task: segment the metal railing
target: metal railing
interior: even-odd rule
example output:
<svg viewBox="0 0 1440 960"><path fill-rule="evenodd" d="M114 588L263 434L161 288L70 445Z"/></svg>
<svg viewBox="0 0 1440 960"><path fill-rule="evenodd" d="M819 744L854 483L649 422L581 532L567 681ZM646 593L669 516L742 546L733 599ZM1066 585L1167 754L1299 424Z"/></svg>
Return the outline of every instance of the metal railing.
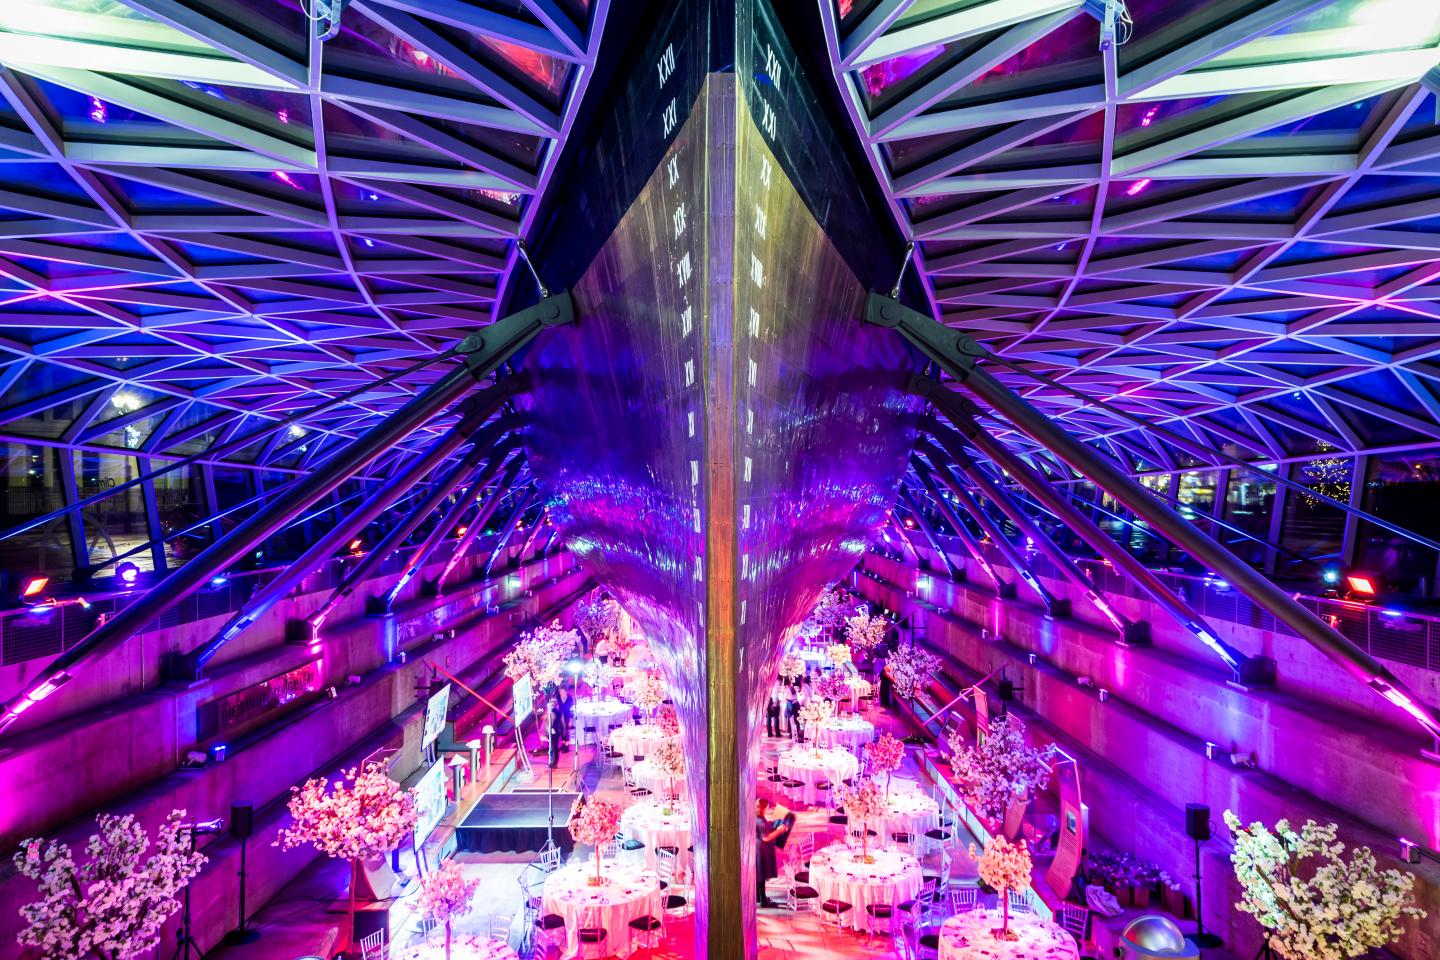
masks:
<svg viewBox="0 0 1440 960"><path fill-rule="evenodd" d="M145 592L139 589L86 596L83 604L70 597L51 605L0 611L0 666L10 666L31 660L55 657L76 644L95 629L102 616L110 616ZM194 593L145 627L144 633L234 613L243 608L253 594L284 572L284 565L233 573ZM289 596L336 589L343 581L350 557L335 557L301 581ZM378 566L374 580L399 573L405 566L414 546L395 551ZM486 549L478 544L473 556L483 556Z"/></svg>

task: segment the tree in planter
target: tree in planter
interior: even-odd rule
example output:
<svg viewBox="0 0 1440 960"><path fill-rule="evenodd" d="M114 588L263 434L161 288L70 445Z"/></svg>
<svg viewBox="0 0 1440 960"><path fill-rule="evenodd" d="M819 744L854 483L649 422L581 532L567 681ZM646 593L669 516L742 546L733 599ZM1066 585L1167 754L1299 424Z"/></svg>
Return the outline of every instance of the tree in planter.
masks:
<svg viewBox="0 0 1440 960"><path fill-rule="evenodd" d="M380 763L369 763L363 769L353 768L345 771L331 790L327 778L311 778L301 787L293 787L288 807L294 823L280 832L273 844L287 850L308 844L330 857L349 861L351 867L347 936L353 936L356 894L360 862L380 858L397 848L413 834L417 818L414 795L389 777Z"/></svg>
<svg viewBox="0 0 1440 960"><path fill-rule="evenodd" d="M993 836L976 863L980 879L988 886L998 891L1000 902L1002 906L1002 928L992 931L996 938L1006 940L1019 939L1008 930L1009 910L1008 891L1025 889L1031 881L1032 862L1024 840L1012 844L1004 836ZM975 847L972 843L969 853L972 859L976 859Z"/></svg>
<svg viewBox="0 0 1440 960"><path fill-rule="evenodd" d="M466 879L459 864L453 860L446 860L433 872L422 879L419 897L419 906L424 916L442 924L445 932L445 958L450 960L453 937L453 920L470 913L472 897L480 884L480 878Z"/></svg>
<svg viewBox="0 0 1440 960"><path fill-rule="evenodd" d="M1035 794L1048 786L1051 772L1048 762L1053 757L1054 747L1037 748L1026 743L1024 725L1013 717L1001 717L992 721L989 734L980 745L967 744L957 732L948 736L952 768L959 782L962 799L980 816L991 821L1003 821L1007 808L1013 803L1028 803Z"/></svg>
<svg viewBox="0 0 1440 960"><path fill-rule="evenodd" d="M1380 870L1369 847L1354 848L1346 860L1347 846L1336 840L1337 824L1322 826L1309 819L1297 832L1285 818L1277 822L1273 831L1258 821L1245 828L1231 810L1223 815L1236 843L1230 858L1243 895L1236 908L1255 917L1266 933L1268 946L1286 960L1350 960L1393 942L1401 933L1403 917L1424 918L1425 912L1413 904L1414 875L1396 869Z"/></svg>
<svg viewBox="0 0 1440 960"><path fill-rule="evenodd" d="M886 660L885 672L889 676L897 694L904 699L911 699L936 675L941 665L940 658L926 651L916 648L913 643L899 648Z"/></svg>
<svg viewBox="0 0 1440 960"><path fill-rule="evenodd" d="M145 861L140 860L150 847L149 837L133 816L99 815L99 832L91 835L86 847L87 862L78 865L68 844L57 840L25 839L13 857L18 874L37 881L41 899L19 908L27 926L16 937L21 946L36 948L46 960L133 960L156 949L162 926L180 907L178 894L198 873L208 858L190 849L189 833L181 828L186 811L174 810L156 833L155 852Z"/></svg>

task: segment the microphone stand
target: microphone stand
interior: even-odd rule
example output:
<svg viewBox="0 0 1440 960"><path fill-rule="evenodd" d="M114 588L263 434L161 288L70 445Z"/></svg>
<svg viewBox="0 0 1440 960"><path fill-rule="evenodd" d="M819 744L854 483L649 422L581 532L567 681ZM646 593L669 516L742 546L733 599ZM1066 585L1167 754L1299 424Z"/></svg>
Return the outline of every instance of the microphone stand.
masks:
<svg viewBox="0 0 1440 960"><path fill-rule="evenodd" d="M189 960L193 941L191 933L191 902L190 883L186 882L182 898L182 917L181 926L177 933L177 942L174 957L178 960ZM196 850L196 829L194 824L186 824L182 828L186 830L188 837L188 853L193 855Z"/></svg>

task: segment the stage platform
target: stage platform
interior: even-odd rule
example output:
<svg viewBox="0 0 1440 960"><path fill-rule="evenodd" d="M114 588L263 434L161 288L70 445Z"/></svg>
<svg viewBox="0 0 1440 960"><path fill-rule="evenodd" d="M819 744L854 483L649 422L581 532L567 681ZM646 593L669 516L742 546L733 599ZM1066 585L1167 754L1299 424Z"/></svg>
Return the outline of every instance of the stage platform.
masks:
<svg viewBox="0 0 1440 960"><path fill-rule="evenodd" d="M482 853L508 853L539 852L546 843L549 807L547 792L518 792L489 793L479 799L457 828L457 843L459 851ZM573 847L573 841L566 826L579 793L558 791L554 795L554 840L567 858Z"/></svg>

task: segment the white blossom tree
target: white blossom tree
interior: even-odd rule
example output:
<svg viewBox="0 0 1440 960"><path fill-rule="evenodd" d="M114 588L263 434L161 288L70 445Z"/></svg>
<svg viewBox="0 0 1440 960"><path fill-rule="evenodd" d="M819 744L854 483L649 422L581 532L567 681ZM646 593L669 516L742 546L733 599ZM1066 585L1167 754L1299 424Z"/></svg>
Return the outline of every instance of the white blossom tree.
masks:
<svg viewBox="0 0 1440 960"><path fill-rule="evenodd" d="M154 854L142 861L152 842L133 816L100 815L97 819L99 831L88 839L85 862L78 864L68 844L57 840L25 839L13 857L18 873L37 882L42 898L19 908L26 925L16 938L22 946L37 948L47 960L130 960L148 954L158 946L161 927L179 908L178 894L208 860L203 854L191 851L188 833L181 827L186 811L176 809L166 819L156 834Z"/></svg>
<svg viewBox="0 0 1440 960"><path fill-rule="evenodd" d="M1337 824L1322 826L1309 819L1297 832L1285 818L1277 822L1273 832L1259 821L1245 827L1231 810L1223 815L1235 841L1231 861L1243 895L1236 908L1255 917L1265 931L1270 948L1286 960L1351 960L1392 942L1401 934L1403 917L1422 918L1426 913L1413 904L1414 875L1395 869L1381 870L1368 846L1348 851L1345 844L1336 840Z"/></svg>

